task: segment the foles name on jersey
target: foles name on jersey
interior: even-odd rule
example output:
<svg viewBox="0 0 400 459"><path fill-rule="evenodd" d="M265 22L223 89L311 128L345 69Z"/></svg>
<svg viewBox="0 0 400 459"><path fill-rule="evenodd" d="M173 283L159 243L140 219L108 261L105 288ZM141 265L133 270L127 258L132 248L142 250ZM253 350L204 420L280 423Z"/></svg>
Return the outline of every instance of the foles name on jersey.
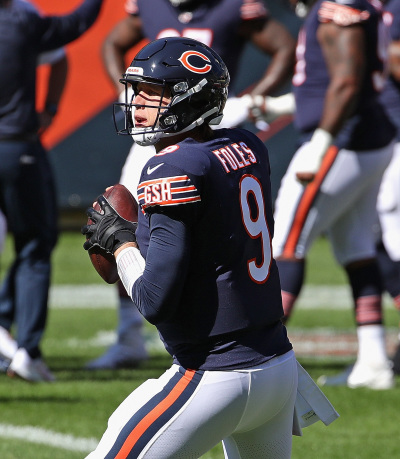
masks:
<svg viewBox="0 0 400 459"><path fill-rule="evenodd" d="M233 143L213 151L213 153L218 159L221 163L226 173L229 173L246 167L257 162L257 160L252 150L243 142Z"/></svg>

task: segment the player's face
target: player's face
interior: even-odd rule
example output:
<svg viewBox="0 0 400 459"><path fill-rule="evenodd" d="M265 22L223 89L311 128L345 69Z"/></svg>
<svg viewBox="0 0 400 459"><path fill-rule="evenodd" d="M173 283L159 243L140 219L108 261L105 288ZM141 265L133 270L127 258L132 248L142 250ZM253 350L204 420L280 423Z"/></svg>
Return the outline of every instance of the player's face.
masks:
<svg viewBox="0 0 400 459"><path fill-rule="evenodd" d="M156 122L159 111L159 107L166 107L171 100L169 93L166 89L163 95L163 87L157 85L146 83L139 83L137 86L136 95L133 102L136 106L134 114L135 126L137 128L152 127ZM162 114L162 108L160 110L160 114Z"/></svg>

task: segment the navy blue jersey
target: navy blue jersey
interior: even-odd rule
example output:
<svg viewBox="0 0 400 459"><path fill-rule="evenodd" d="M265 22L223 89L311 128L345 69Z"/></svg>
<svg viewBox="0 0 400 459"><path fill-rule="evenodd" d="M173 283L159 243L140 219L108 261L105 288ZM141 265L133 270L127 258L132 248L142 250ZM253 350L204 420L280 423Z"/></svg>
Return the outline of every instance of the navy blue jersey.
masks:
<svg viewBox="0 0 400 459"><path fill-rule="evenodd" d="M103 0L87 0L71 14L57 17L42 16L28 3L22 0L13 0L9 6L0 8L0 139L16 138L19 136L35 134L38 128L38 121L35 109L36 85L36 70L38 55L43 52L61 47L79 37L95 21Z"/></svg>
<svg viewBox="0 0 400 459"><path fill-rule="evenodd" d="M312 133L318 126L322 114L325 95L330 79L320 45L317 39L317 30L322 23L332 22L341 27L361 26L365 32L366 42L366 71L359 98L353 114L347 121L335 140L337 146L354 150L369 150L387 145L394 136L394 128L388 119L379 101L379 94L383 87L386 78L384 56L379 54L381 50L386 49L388 42L388 32L383 25L381 4L377 1L361 0L332 1L318 0L309 13L301 30L298 38L296 71L293 80L294 92L296 99L296 106L295 125L302 134Z"/></svg>
<svg viewBox="0 0 400 459"><path fill-rule="evenodd" d="M145 273L133 285L132 298L144 316L157 326L166 347L181 366L199 369L220 369L247 367L288 351L291 347L280 319L283 315L279 275L271 250L274 225L272 213L269 157L265 146L253 133L240 129L223 129L214 131L214 139L201 143L189 138L160 152L148 161L142 172L138 193L140 209L137 236L139 247L146 260ZM158 277L151 272L156 265ZM164 244L159 245L160 238L164 238Z"/></svg>
<svg viewBox="0 0 400 459"><path fill-rule="evenodd" d="M400 140L400 82L396 80L390 75L381 96L381 100L387 110L390 117L397 129L397 139ZM385 7L385 18L388 24L390 24L390 31L391 39L395 41L400 41L400 2L397 0L391 0Z"/></svg>
<svg viewBox="0 0 400 459"><path fill-rule="evenodd" d="M243 21L267 20L268 13L262 0L212 0L199 2L200 4L193 12L184 13L177 7L172 6L169 0L126 0L126 9L128 13L140 16L145 37L152 40L169 36L183 36L201 41L216 51L224 61L230 73L232 88L242 52L247 39L239 33L239 29Z"/></svg>

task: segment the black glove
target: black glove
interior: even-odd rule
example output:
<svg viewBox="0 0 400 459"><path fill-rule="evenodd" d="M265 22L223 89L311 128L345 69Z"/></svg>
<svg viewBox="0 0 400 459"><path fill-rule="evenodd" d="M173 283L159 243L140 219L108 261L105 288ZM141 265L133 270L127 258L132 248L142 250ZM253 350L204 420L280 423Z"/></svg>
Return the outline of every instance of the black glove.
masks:
<svg viewBox="0 0 400 459"><path fill-rule="evenodd" d="M120 216L103 195L100 195L97 199L101 209L105 213L101 214L93 208L87 208L87 214L93 223L83 226L81 230L82 234L86 235L87 239L83 246L86 251L92 247L97 246L112 254L122 245L127 242L136 242L136 238L135 234L137 227L137 223L126 220Z"/></svg>

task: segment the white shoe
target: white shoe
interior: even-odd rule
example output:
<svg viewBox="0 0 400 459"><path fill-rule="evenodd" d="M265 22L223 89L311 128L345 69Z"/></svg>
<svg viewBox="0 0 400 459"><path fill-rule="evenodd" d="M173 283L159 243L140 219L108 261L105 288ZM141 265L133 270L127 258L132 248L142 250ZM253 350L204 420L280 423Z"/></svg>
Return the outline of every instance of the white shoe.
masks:
<svg viewBox="0 0 400 459"><path fill-rule="evenodd" d="M363 364L356 362L356 363L347 380L347 386L351 388L367 387L368 388L378 390L385 390L393 388L395 384L393 371L390 362L385 362L379 365Z"/></svg>
<svg viewBox="0 0 400 459"><path fill-rule="evenodd" d="M144 345L132 347L117 343L111 346L102 356L87 363L85 368L89 370L111 370L125 368L135 368L142 362L148 359L148 354L144 346Z"/></svg>
<svg viewBox="0 0 400 459"><path fill-rule="evenodd" d="M7 371L7 374L11 377L18 376L25 380L33 382L51 382L55 381L55 377L41 358L32 359L24 348L19 348L13 358Z"/></svg>
<svg viewBox="0 0 400 459"><path fill-rule="evenodd" d="M4 357L7 359L11 360L14 356L17 351L18 347L17 343L12 337L8 330L7 330L3 327L0 326L0 356Z"/></svg>

